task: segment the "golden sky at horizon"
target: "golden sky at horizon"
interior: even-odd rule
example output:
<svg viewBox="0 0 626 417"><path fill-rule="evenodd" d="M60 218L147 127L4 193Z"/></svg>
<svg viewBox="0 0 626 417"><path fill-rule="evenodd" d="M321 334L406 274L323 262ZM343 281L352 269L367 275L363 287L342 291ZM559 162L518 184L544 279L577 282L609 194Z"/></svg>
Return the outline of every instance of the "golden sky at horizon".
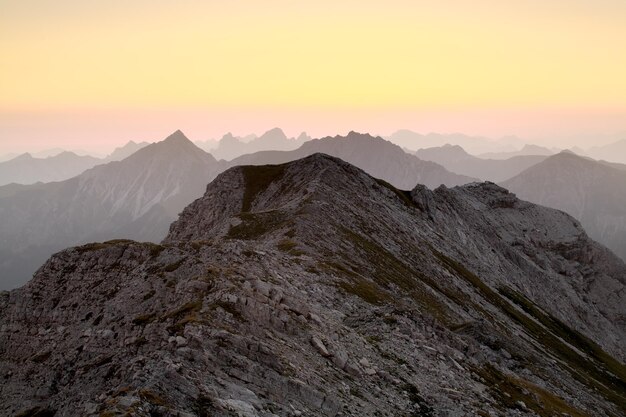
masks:
<svg viewBox="0 0 626 417"><path fill-rule="evenodd" d="M354 120L355 129L367 129L371 115L405 114L404 119L380 116L374 128L391 131L401 128L421 129L407 124L434 113L443 121L449 113L449 131L468 129L481 134L526 134L519 126L533 123L534 114L588 115L584 129L626 129L626 70L626 2L621 0L555 0L545 1L447 0L433 1L407 0L363 1L232 0L227 2L143 0L106 2L69 0L0 1L0 150L8 132L30 138L36 135L33 125L49 127L51 138L72 133L71 114L78 113L105 123L112 113L122 132L127 119L144 120L132 126L133 133L141 135L141 123L149 124L151 111L195 114L204 120L172 116L171 125L188 123L194 132L210 137L219 134L209 121L232 117L234 132L264 128L257 114L268 115L268 127L284 122L288 129L312 130L331 131L340 127L329 114L341 115L344 121ZM486 119L467 123L469 113L492 109L509 114L510 126L491 130ZM53 115L62 113L63 130L54 131ZM557 132L564 119L550 128ZM89 126L98 130L98 121ZM540 123L531 130L541 131ZM306 115L326 114L318 118Z"/></svg>

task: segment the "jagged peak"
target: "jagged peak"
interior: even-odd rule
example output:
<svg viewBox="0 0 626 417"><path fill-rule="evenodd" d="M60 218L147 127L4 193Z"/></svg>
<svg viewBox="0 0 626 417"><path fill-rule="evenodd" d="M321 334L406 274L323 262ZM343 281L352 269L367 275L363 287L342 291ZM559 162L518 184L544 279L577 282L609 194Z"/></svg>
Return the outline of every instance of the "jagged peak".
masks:
<svg viewBox="0 0 626 417"><path fill-rule="evenodd" d="M282 129L278 127L269 130L262 134L258 139L258 140L271 139L287 139L286 135Z"/></svg>
<svg viewBox="0 0 626 417"><path fill-rule="evenodd" d="M204 158L208 157L214 159L211 155L207 153L197 146L184 135L182 131L178 130L161 141L153 143L140 149L124 160L130 160L134 163L150 159L157 157L163 159L171 159L176 155L180 156L185 155L195 157Z"/></svg>
<svg viewBox="0 0 626 417"><path fill-rule="evenodd" d="M28 160L35 159L32 155L31 153L27 152L22 154L21 154L14 158L13 160Z"/></svg>
<svg viewBox="0 0 626 417"><path fill-rule="evenodd" d="M320 139L316 139L316 141L343 141L347 142L366 141L382 141L389 142L379 136L373 136L368 133L362 133L354 131L350 131L347 135L343 136L342 135L328 136L324 137Z"/></svg>
<svg viewBox="0 0 626 417"><path fill-rule="evenodd" d="M510 194L514 196L509 190L497 184L490 181L484 181L482 182L474 182L455 187L454 188L478 194L478 193L485 194L490 194L494 196L508 195Z"/></svg>
<svg viewBox="0 0 626 417"><path fill-rule="evenodd" d="M232 141L237 141L238 139L231 133L233 132L228 132L222 136L221 140Z"/></svg>
<svg viewBox="0 0 626 417"><path fill-rule="evenodd" d="M542 167L543 166L548 165L555 163L561 163L565 162L570 163L574 163L588 166L595 165L601 165L598 161L578 155L570 150L566 149L550 156L540 163ZM532 169L533 167L528 168Z"/></svg>
<svg viewBox="0 0 626 417"><path fill-rule="evenodd" d="M345 138L354 140L355 139L374 139L379 138L376 136L372 136L371 134L367 133L362 133L354 131L350 131L346 136Z"/></svg>
<svg viewBox="0 0 626 417"><path fill-rule="evenodd" d="M74 152L70 151L64 151L54 156L48 157L50 158L54 158L59 159L71 157L80 157L79 155Z"/></svg>
<svg viewBox="0 0 626 417"><path fill-rule="evenodd" d="M179 130L177 130L163 140L155 143L145 148L146 149L152 147L159 149L160 148L172 150L175 149L200 150L183 132Z"/></svg>
<svg viewBox="0 0 626 417"><path fill-rule="evenodd" d="M192 143L185 135L181 130L177 130L171 134L162 141L163 143L170 142L181 142L179 143L185 142Z"/></svg>
<svg viewBox="0 0 626 417"><path fill-rule="evenodd" d="M303 131L299 135L296 139L298 141L307 141L311 139L311 138L307 133Z"/></svg>

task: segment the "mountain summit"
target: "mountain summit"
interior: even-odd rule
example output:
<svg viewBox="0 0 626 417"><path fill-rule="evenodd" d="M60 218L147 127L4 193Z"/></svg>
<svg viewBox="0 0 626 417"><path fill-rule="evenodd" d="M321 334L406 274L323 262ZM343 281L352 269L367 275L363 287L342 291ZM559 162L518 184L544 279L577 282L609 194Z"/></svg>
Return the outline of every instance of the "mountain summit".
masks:
<svg viewBox="0 0 626 417"><path fill-rule="evenodd" d="M249 416L302 415L310 416L441 415L618 415L625 405L626 370L624 366L626 265L608 250L589 239L577 221L563 212L527 203L493 183L476 183L454 188L400 190L337 158L315 154L283 165L238 166L221 173L206 189L205 195L186 207L161 245L114 240L71 248L54 255L25 287L0 295L0 399L0 414L84 416L120 415Z"/></svg>

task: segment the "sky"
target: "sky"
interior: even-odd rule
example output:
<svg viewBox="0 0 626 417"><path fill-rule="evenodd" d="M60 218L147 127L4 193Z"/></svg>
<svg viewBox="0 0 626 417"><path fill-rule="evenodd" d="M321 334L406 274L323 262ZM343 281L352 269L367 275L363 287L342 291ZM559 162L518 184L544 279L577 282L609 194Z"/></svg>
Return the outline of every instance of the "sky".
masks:
<svg viewBox="0 0 626 417"><path fill-rule="evenodd" d="M260 133L280 125L290 136L305 131L314 136L360 131L386 135L403 128L421 132L456 132L493 137L516 135L541 144L593 145L626 133L626 0L382 0L263 0L196 1L192 0L0 0L0 153L61 147L104 151L129 140L157 141L179 128L195 141L217 138L229 131L237 134Z"/></svg>

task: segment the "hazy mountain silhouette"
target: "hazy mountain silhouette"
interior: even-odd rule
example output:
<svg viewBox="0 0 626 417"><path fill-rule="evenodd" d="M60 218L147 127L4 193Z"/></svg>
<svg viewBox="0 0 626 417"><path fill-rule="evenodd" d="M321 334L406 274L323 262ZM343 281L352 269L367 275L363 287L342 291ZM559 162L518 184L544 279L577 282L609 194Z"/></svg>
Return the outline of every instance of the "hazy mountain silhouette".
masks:
<svg viewBox="0 0 626 417"><path fill-rule="evenodd" d="M625 405L624 345L626 338L626 265L610 251L590 239L576 220L563 212L525 202L491 182L430 190L421 185L404 192L341 160L316 154L284 165L236 167L225 172L207 186L204 195L185 208L161 245L117 240L65 249L48 260L29 284L17 290L0 294L0 414L18 416L287 416L380 416L383 409L391 416L551 416L620 415Z"/></svg>
<svg viewBox="0 0 626 417"><path fill-rule="evenodd" d="M103 162L119 161L126 158L141 149L149 145L149 142L143 142L137 143L133 141L130 141L123 146L115 148L113 152L103 159Z"/></svg>
<svg viewBox="0 0 626 417"><path fill-rule="evenodd" d="M607 246L622 258L626 260L626 171L617 169L606 164L578 156L570 152L561 152L530 168L502 184L520 197L533 202L565 211L579 220L590 236Z"/></svg>
<svg viewBox="0 0 626 417"><path fill-rule="evenodd" d="M228 132L219 139L210 139L202 141L201 140L193 141L197 146L209 153L218 147L222 139L230 140L234 139L238 142L248 143L259 137L255 134L250 134L243 136L236 136L229 132Z"/></svg>
<svg viewBox="0 0 626 417"><path fill-rule="evenodd" d="M472 154L478 154L488 152L498 152L511 151L515 150L514 144L521 143L521 139L514 137L503 138L499 140L495 140L483 137L466 135L458 133L448 134L430 133L425 135L408 130L400 130L385 138L398 145L410 151L416 151L423 148L427 148L443 146L446 144L459 145Z"/></svg>
<svg viewBox="0 0 626 417"><path fill-rule="evenodd" d="M15 158L19 156L20 154L12 152L10 153L8 153L0 155L0 162L4 162Z"/></svg>
<svg viewBox="0 0 626 417"><path fill-rule="evenodd" d="M509 159L513 157L520 156L535 156L539 155L548 156L555 154L555 152L548 148L536 145L526 144L523 148L517 151L501 152L491 152L475 155L480 158L487 159Z"/></svg>
<svg viewBox="0 0 626 417"><path fill-rule="evenodd" d="M32 184L38 182L47 182L64 180L73 177L102 162L100 159L89 156L80 156L70 152L64 152L47 158L36 158L27 153L21 155L8 161L0 163L0 185L4 185L12 183L27 184Z"/></svg>
<svg viewBox="0 0 626 417"><path fill-rule="evenodd" d="M461 146L448 144L441 147L428 148L418 150L415 154L421 159L438 163L450 171L456 173L494 182L499 182L510 178L520 173L526 169L544 160L548 156L534 155L515 156L505 160L495 159L485 159L470 155Z"/></svg>
<svg viewBox="0 0 626 417"><path fill-rule="evenodd" d="M591 148L586 151L587 155L595 159L605 160L611 162L623 163L626 164L626 139L622 139L607 145L594 147Z"/></svg>
<svg viewBox="0 0 626 417"><path fill-rule="evenodd" d="M71 179L56 183L0 187L0 268L3 272L0 288L8 288L25 283L35 270L50 254L67 246L97 240L116 238L130 238L139 240L158 241L165 236L168 226L181 209L203 193L207 183L215 176L218 165L214 158L194 145L178 130L162 142L149 145L120 161L97 166Z"/></svg>
<svg viewBox="0 0 626 417"><path fill-rule="evenodd" d="M413 155L409 155L398 146L382 138L355 132L351 132L346 136L327 137L308 141L295 151L264 151L253 154L242 156L231 161L229 166L242 165L258 165L282 163L302 158L315 153L324 153L341 159L362 169L371 175L382 179L401 189L409 189L420 183L432 188L442 185L453 186L475 181L475 178L461 175L450 172L440 165L429 161L423 161Z"/></svg>
<svg viewBox="0 0 626 417"><path fill-rule="evenodd" d="M44 158L36 157L26 153L4 162L0 162L0 186L12 183L25 184L33 184L37 182L45 182L62 181L73 177L97 165L123 159L129 156L138 150L148 145L146 142L138 143L131 141L122 147L118 147L108 156L104 158L98 158L61 150L53 156L48 156Z"/></svg>
<svg viewBox="0 0 626 417"><path fill-rule="evenodd" d="M288 138L280 128L275 128L266 132L258 138L254 136L242 138L233 136L231 133L226 133L215 147L208 147L208 142L204 142L205 149L212 154L215 158L219 160L223 159L228 161L242 155L267 150L282 150L284 151L296 149L311 138L307 134L303 133L296 138Z"/></svg>

